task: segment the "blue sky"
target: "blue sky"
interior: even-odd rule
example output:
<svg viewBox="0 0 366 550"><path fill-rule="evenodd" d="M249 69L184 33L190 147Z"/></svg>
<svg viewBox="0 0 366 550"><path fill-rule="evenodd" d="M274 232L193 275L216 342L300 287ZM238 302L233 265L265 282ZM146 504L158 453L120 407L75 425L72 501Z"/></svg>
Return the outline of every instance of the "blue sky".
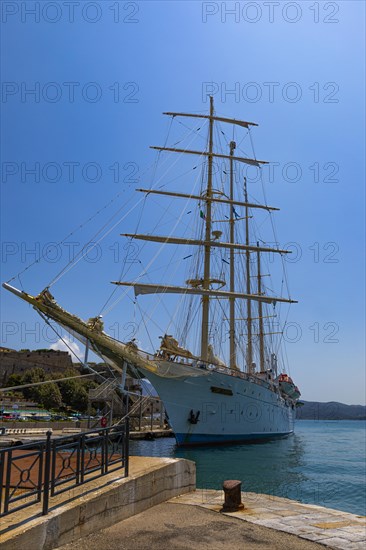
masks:
<svg viewBox="0 0 366 550"><path fill-rule="evenodd" d="M365 403L364 218L364 94L365 9L363 1L327 2L114 2L107 0L66 5L62 2L2 2L2 82L1 124L2 188L1 199L2 281L6 281L24 269L50 243L57 243L119 194L112 205L58 248L51 244L51 259L33 266L12 283L37 294L66 264L72 246L76 253L112 213L133 197L133 188L148 185L155 154L148 145L163 145L169 123L162 111L202 112L208 109L207 92L212 89L217 113L260 123L253 132L257 157L276 162L273 181L267 181L268 202L281 208L276 222L281 244L295 242L300 258L287 264L291 293L300 303L291 309L290 321L300 338L289 335L287 349L293 377L307 400ZM58 300L84 318L98 313L111 291L109 281L118 278L123 250L118 235L125 227L119 227L105 239L100 257L81 262L52 288ZM52 339L34 310L1 289L2 345L17 348L49 347ZM121 303L106 321L108 327L127 323ZM149 214L144 210L143 224L149 225Z"/></svg>

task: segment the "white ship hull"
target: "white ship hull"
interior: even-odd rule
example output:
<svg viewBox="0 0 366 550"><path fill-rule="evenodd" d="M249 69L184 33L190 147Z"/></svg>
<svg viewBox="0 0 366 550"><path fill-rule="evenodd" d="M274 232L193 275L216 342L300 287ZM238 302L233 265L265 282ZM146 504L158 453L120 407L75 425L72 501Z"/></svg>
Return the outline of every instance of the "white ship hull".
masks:
<svg viewBox="0 0 366 550"><path fill-rule="evenodd" d="M147 370L139 368L140 372L153 384L164 404L178 445L225 444L284 437L294 432L295 405L265 385L241 378L214 371L208 372L204 370L199 374L200 369L197 368L197 375L183 378L166 378L152 373Z"/></svg>

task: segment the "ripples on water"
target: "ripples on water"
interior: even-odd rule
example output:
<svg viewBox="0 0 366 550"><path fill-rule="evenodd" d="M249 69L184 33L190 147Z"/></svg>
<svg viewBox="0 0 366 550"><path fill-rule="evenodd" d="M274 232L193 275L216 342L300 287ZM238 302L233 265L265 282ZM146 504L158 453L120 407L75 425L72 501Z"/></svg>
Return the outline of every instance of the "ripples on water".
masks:
<svg viewBox="0 0 366 550"><path fill-rule="evenodd" d="M366 445L366 421L296 421L295 434L285 439L262 443L230 446L184 449L176 447L174 438L165 438L152 441L131 441L130 450L132 455L161 456L184 458L192 460L197 464L197 488L221 489L224 479L241 479L243 490L274 495L346 511L361 515L366 515L365 483L366 479L365 459Z"/></svg>

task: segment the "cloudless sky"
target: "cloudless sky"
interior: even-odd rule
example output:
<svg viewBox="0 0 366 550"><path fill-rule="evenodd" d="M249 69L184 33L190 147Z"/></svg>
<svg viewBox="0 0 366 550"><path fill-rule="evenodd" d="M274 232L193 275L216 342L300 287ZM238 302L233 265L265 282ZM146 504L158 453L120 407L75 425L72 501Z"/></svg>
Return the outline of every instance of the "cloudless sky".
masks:
<svg viewBox="0 0 366 550"><path fill-rule="evenodd" d="M257 157L275 162L272 179L266 172L268 203L280 207L277 224L280 244L295 243L298 259L287 264L291 293L299 301L289 316L295 332L289 334L287 349L292 375L306 400L365 403L365 308L364 285L365 216L364 187L365 5L363 1L329 2L240 2L160 1L123 2L105 0L97 2L2 2L1 189L2 281L7 281L25 268L50 243L57 243L120 193L111 209L132 199L132 190L140 184L150 185L144 178L145 169L154 163L155 155L148 145L164 145L168 121L162 111L207 112L209 89L213 92L217 113L259 123L253 132ZM119 277L119 255L123 245L118 235L124 228L118 226L95 263L81 260L78 271L71 272L51 289L59 302L84 318L97 314L111 291L109 281ZM54 340L33 309L1 289L1 345L16 349L49 347ZM33 294L43 289L68 261L70 246L54 247L54 261L42 261L12 282ZM107 328L124 319L122 302L110 315ZM83 244L82 233L70 238L77 253ZM98 218L88 237L101 226ZM145 210L143 224L149 225Z"/></svg>

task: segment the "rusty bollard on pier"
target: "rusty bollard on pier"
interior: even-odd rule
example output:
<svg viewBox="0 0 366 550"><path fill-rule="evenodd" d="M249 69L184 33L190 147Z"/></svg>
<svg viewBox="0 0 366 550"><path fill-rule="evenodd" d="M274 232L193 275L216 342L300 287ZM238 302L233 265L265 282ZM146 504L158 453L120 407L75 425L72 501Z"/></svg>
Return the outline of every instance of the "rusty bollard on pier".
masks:
<svg viewBox="0 0 366 550"><path fill-rule="evenodd" d="M244 509L244 506L241 501L241 481L237 480L225 480L223 484L223 488L225 499L223 506L220 512L235 512Z"/></svg>

